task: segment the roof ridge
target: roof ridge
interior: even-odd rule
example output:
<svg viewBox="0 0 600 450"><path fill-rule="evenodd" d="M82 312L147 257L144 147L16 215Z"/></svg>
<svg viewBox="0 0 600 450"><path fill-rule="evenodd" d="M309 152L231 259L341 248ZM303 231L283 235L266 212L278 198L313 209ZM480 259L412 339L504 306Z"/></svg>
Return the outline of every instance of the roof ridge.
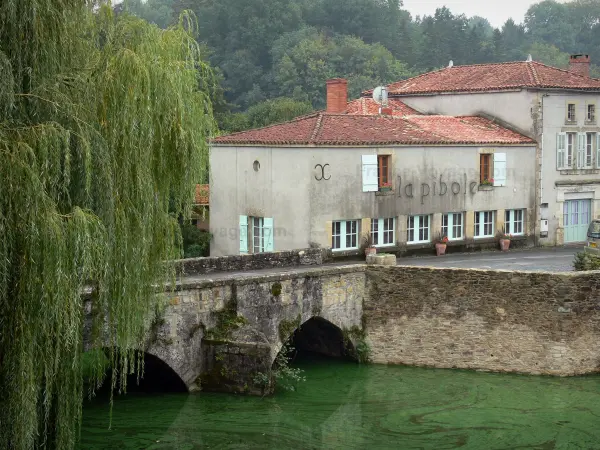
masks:
<svg viewBox="0 0 600 450"><path fill-rule="evenodd" d="M527 61L525 66L527 70L527 72L534 86L540 86L541 84L540 80L534 65L531 63L534 61Z"/></svg>
<svg viewBox="0 0 600 450"><path fill-rule="evenodd" d="M321 127L324 114L320 113L315 123L315 124L312 135L308 141L312 143L316 138L319 132Z"/></svg>
<svg viewBox="0 0 600 450"><path fill-rule="evenodd" d="M600 79L579 74L580 73L573 72L567 69L564 69L548 65L543 63L539 61L531 61L531 63L542 66L559 71L582 78L582 79L589 80L600 81Z"/></svg>
<svg viewBox="0 0 600 450"><path fill-rule="evenodd" d="M303 120L309 119L321 113L321 111L317 111L301 116L296 117L292 119L283 121L283 122L274 123L261 127L255 128L239 131L233 133L229 133L214 137L214 139L225 137L234 136L251 131L255 131L267 129L281 125L289 123L296 122Z"/></svg>
<svg viewBox="0 0 600 450"><path fill-rule="evenodd" d="M405 82L419 78L430 74L439 72L443 71L447 69L447 67L444 67L439 69L427 72L411 77L407 78L403 80L399 80L392 83L387 84L386 86L388 87L394 84L400 83L401 82ZM361 98L362 98L366 96L362 94L366 94L373 93L371 92L375 89L368 89L370 90L362 91L361 94Z"/></svg>

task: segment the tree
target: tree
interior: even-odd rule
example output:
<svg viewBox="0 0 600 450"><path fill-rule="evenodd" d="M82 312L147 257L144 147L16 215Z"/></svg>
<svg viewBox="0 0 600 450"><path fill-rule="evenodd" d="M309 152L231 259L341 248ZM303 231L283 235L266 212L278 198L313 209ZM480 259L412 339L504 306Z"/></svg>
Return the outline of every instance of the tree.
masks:
<svg viewBox="0 0 600 450"><path fill-rule="evenodd" d="M155 293L173 278L173 268L164 262L180 256L181 242L176 217L189 215L196 181L200 180L207 155L207 139L214 127L209 96L197 87L210 84L211 72L190 32L193 20L184 20L181 26L165 31L125 14L115 18L110 8L102 5L94 14L85 0L7 0L0 3L0 178L2 182L0 208L0 447L20 450L41 447L67 449L74 447L81 415L82 389L81 361L83 329L82 294L85 286L93 288L92 341L97 347L105 345L113 365L111 387L125 390L125 374L140 369L140 358L135 351L142 341L147 322L161 298ZM100 361L93 386L101 382Z"/></svg>
<svg viewBox="0 0 600 450"><path fill-rule="evenodd" d="M538 61L551 66L559 68L568 69L569 61L569 54L562 52L554 46L537 42L529 46L528 53L532 55L533 60Z"/></svg>

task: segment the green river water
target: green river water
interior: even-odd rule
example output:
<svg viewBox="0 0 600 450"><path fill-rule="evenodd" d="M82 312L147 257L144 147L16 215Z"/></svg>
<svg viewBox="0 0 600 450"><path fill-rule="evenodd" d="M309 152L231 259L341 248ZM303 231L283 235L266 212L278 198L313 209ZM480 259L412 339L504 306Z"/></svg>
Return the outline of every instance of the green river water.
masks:
<svg viewBox="0 0 600 450"><path fill-rule="evenodd" d="M456 449L600 449L600 377L554 378L370 365L365 366L336 361L301 363L307 379L296 392L284 392L271 397L260 398L222 394L129 394L115 398L112 421L112 430L108 430L109 413L107 400L97 399L84 405L81 449Z"/></svg>

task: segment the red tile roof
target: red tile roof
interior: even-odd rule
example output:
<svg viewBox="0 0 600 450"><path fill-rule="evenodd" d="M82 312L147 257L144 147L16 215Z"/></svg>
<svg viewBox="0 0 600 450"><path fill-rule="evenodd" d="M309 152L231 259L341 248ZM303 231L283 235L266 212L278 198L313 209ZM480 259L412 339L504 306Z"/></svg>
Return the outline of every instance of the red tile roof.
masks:
<svg viewBox="0 0 600 450"><path fill-rule="evenodd" d="M535 61L529 62L516 62L460 66L448 67L440 70L427 73L388 85L388 93L392 95L426 94L440 92L469 92L531 88L535 89L548 88L586 90L600 90L600 80L579 75L565 70L552 67ZM364 91L363 95L369 95L373 90Z"/></svg>
<svg viewBox="0 0 600 450"><path fill-rule="evenodd" d="M197 184L195 190L195 204L198 205L209 205L209 185L207 184Z"/></svg>
<svg viewBox="0 0 600 450"><path fill-rule="evenodd" d="M480 117L462 117L415 115L401 117L397 116L334 114L319 112L280 124L219 137L212 141L216 144L251 145L301 145L305 146L386 145L491 144L504 144L509 145L528 144L532 145L536 142L525 136L502 127L488 119Z"/></svg>
<svg viewBox="0 0 600 450"><path fill-rule="evenodd" d="M369 97L362 97L348 103L346 112L348 114L371 115L375 115L379 114L379 108L382 106ZM392 109L392 115L397 116L413 115L418 114L418 112L401 101L397 99L389 98L387 107Z"/></svg>

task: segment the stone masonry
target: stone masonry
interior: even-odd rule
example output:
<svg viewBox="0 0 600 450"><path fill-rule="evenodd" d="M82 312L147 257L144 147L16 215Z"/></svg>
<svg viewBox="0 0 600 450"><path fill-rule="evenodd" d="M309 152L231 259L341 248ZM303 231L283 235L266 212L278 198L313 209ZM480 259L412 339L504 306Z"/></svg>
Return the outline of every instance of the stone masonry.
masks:
<svg viewBox="0 0 600 450"><path fill-rule="evenodd" d="M340 329L353 345L358 336L368 344L370 362L534 374L575 375L597 372L600 366L600 272L547 273L393 266L358 265L298 267L284 272L261 274L234 273L209 279L205 277L182 278L163 312L148 335L145 351L158 357L176 372L190 390L223 390L233 392L264 393L266 388L256 381L261 376L269 378L274 361L284 342L309 319L317 316Z"/></svg>

